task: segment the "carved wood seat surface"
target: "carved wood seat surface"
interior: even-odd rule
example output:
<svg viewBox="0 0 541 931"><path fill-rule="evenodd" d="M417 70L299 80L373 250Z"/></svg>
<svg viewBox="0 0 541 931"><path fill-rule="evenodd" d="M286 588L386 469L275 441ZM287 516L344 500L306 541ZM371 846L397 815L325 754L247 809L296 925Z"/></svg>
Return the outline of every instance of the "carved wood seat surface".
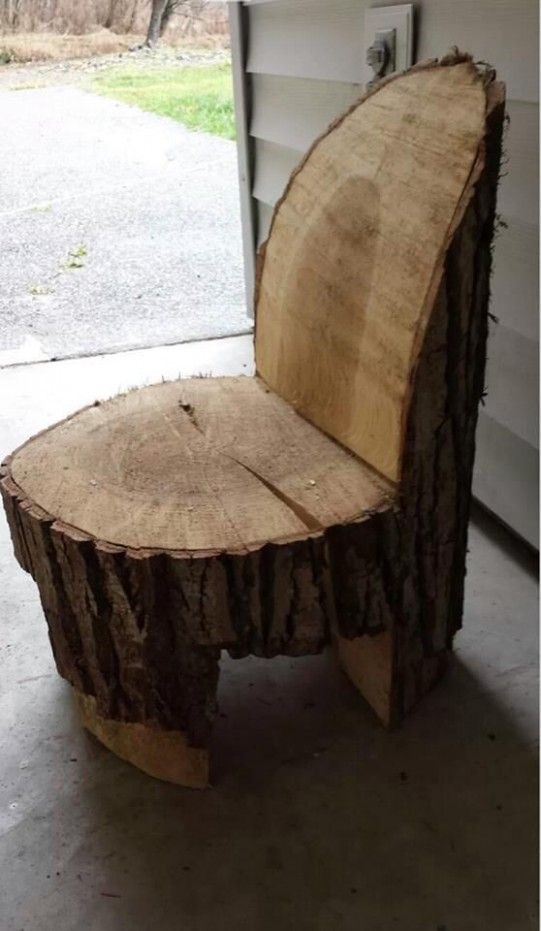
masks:
<svg viewBox="0 0 541 931"><path fill-rule="evenodd" d="M31 439L3 463L2 490L17 559L38 583L58 670L75 688L85 724L115 752L156 776L192 786L208 782L208 737L214 713L220 651L267 656L316 652L334 637L345 668L386 724L398 720L442 673L454 633L460 625L477 406L483 389L491 252L504 100L502 85L464 55L422 65L381 85L337 121L313 147L294 174L275 210L269 238L259 257L256 296L256 378L197 378L143 388L91 406Z"/></svg>

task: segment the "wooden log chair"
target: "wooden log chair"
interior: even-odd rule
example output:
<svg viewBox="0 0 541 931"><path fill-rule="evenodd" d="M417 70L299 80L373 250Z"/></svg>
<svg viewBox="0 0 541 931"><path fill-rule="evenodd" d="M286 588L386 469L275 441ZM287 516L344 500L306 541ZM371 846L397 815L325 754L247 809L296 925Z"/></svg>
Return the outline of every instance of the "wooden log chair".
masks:
<svg viewBox="0 0 541 931"><path fill-rule="evenodd" d="M424 64L380 84L336 122L303 159L275 210L270 235L260 254L256 290L256 377L194 378L142 388L84 409L26 442L3 465L2 490L17 559L38 584L58 671L74 688L86 727L114 752L154 776L191 787L208 785L208 740L215 710L220 650L234 657L312 654L334 640L343 667L386 725L397 723L441 675L461 619L477 408L483 391L491 258L505 93L492 72L458 53Z"/></svg>

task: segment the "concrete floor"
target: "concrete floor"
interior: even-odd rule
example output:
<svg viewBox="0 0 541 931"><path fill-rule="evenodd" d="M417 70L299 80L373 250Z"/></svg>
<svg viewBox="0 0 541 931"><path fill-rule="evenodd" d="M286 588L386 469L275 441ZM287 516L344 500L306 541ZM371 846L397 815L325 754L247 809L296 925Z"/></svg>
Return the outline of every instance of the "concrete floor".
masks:
<svg viewBox="0 0 541 931"><path fill-rule="evenodd" d="M214 735L214 789L200 793L156 782L111 755L78 727L68 686L56 676L35 586L15 564L4 523L0 544L2 617L0 651L2 668L0 825L1 931L237 931L238 927L258 931L522 931L538 927L535 914L537 806L537 584L532 556L481 513L471 527L465 622L448 676L397 733L386 733L328 655L299 659L224 661L220 687L220 713ZM221 374L252 371L251 341L245 338L8 369L0 373L2 453L77 406L134 384L203 371Z"/></svg>
<svg viewBox="0 0 541 931"><path fill-rule="evenodd" d="M96 95L75 87L56 86L14 91L0 89L0 123L9 130L0 134L0 268L2 283L0 298L0 365L193 340L248 332L252 325L245 312L236 149L234 142L204 133L191 132L174 121ZM83 248L84 255L70 255Z"/></svg>

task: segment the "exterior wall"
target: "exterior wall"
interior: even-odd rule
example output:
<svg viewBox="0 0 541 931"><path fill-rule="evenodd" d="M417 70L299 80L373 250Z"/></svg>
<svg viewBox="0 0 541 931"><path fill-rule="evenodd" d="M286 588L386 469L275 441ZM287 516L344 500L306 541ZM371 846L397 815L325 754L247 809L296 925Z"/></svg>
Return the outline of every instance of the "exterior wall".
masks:
<svg viewBox="0 0 541 931"><path fill-rule="evenodd" d="M538 8L536 0L422 0L415 4L415 61L443 55L453 44L494 65L507 85L510 126L505 145L508 161L499 194L499 210L506 225L496 242L492 310L500 322L492 328L489 350L488 395L480 416L474 490L476 497L529 542L537 546L538 395ZM236 91L242 160L250 169L244 172L244 216L246 265L252 267L254 248L266 239L273 208L289 175L315 137L362 93L361 74L366 49L363 37L365 10L370 6L392 5L384 0L253 0L244 4L232 4L232 22L243 6L244 26L232 43L234 62L244 75L243 106ZM251 301L251 281L247 281L248 296Z"/></svg>

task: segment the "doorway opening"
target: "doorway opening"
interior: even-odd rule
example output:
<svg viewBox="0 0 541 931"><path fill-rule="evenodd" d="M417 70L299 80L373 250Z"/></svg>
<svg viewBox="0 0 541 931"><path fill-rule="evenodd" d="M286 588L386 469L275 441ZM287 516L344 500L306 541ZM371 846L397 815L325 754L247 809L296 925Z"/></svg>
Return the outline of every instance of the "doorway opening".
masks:
<svg viewBox="0 0 541 931"><path fill-rule="evenodd" d="M171 8L163 38L153 49L146 46L151 0L107 0L75 5L72 0L33 0L25 5L24 17L13 3L0 13L0 110L6 131L0 141L2 165L0 225L3 288L0 303L0 366L73 358L236 335L252 329L245 305L236 153L226 4L199 0L166 1L165 10Z"/></svg>

